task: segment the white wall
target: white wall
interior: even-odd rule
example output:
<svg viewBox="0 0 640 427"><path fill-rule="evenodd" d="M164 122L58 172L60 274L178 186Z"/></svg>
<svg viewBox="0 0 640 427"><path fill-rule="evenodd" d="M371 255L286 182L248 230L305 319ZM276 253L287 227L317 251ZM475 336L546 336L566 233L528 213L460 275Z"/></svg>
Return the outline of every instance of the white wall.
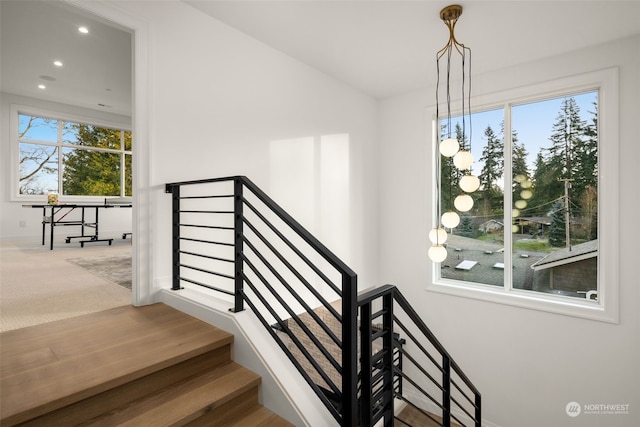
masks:
<svg viewBox="0 0 640 427"><path fill-rule="evenodd" d="M487 75L474 76L474 95L480 95L615 66L620 66L620 206L614 207L619 216L621 232L619 239L620 267L620 324L605 323L424 291L429 276L427 210L429 169L426 162L430 131L426 119L426 108L433 105L433 88L386 100L380 104L380 166L380 274L382 282L396 284L483 393L483 419L499 426L623 426L640 425L640 308L640 284L636 270L638 249L636 161L640 156L637 134L640 88L640 36ZM630 415L582 415L572 419L565 414L565 406L571 401L587 404L630 404Z"/></svg>
<svg viewBox="0 0 640 427"><path fill-rule="evenodd" d="M180 2L163 2L113 2L117 7L145 21L148 34L148 76L143 76L149 92L149 113L148 124L150 160L150 215L145 220L150 228L151 271L154 289L170 285L170 195L164 194L164 183L245 174L268 193L272 172L269 160L271 142L312 137L319 142L323 136L349 134L349 201L347 222L350 232L342 238L349 243L348 250L338 254L355 270L362 273L359 278L362 286L376 285L376 194L374 180L377 104L375 100L295 60ZM318 229L318 237L323 241L323 229ZM315 224L303 224L313 231Z"/></svg>
<svg viewBox="0 0 640 427"><path fill-rule="evenodd" d="M0 174L2 181L0 188L0 238L6 238L20 236L40 236L42 231L42 209L35 209L23 208L22 204L41 203L46 203L46 195L37 201L14 200L12 192L10 175L11 167L11 146L14 142L10 139L10 113L11 105L17 105L65 114L90 120L96 120L120 125L124 128L131 128L131 121L128 117L56 103L5 93L1 93L0 98ZM131 231L131 209L111 209L107 215L102 215L100 219L101 234L110 237L117 237L120 233ZM80 231L76 227L72 227L72 234ZM62 233L57 233L56 240ZM74 219L80 217L75 215Z"/></svg>

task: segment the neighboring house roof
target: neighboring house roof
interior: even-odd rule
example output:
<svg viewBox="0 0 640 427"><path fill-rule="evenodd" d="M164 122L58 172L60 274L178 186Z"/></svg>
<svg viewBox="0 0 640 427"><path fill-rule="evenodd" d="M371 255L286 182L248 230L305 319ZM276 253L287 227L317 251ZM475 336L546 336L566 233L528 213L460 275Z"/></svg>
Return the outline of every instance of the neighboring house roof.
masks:
<svg viewBox="0 0 640 427"><path fill-rule="evenodd" d="M479 228L483 228L486 227L493 225L497 227L503 227L504 225L503 223L499 221L494 219L491 219L487 221L480 224Z"/></svg>
<svg viewBox="0 0 640 427"><path fill-rule="evenodd" d="M575 245L570 248L564 248L556 251L548 255L530 266L535 270L540 270L554 267L570 263L576 262L595 257L598 255L598 240L597 239L580 244Z"/></svg>
<svg viewBox="0 0 640 427"><path fill-rule="evenodd" d="M515 218L515 222L527 222L540 224L549 226L551 223L550 217L518 217L520 218Z"/></svg>

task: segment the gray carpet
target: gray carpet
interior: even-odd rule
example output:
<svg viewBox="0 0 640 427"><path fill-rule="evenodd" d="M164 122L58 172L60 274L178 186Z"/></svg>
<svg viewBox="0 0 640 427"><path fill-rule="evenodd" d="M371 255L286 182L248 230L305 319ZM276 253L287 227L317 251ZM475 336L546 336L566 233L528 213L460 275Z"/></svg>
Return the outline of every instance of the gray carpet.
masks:
<svg viewBox="0 0 640 427"><path fill-rule="evenodd" d="M131 290L132 282L132 269L131 256L105 256L101 257L93 257L71 258L66 260L85 269L99 277Z"/></svg>
<svg viewBox="0 0 640 427"><path fill-rule="evenodd" d="M87 245L83 248L77 245L66 244L63 238L56 242L54 250L42 245L40 236L0 239L0 331L2 332L73 317L85 314L131 304L132 294L131 290L116 283L116 276L120 277L122 283L131 281L130 261L132 250L130 241L114 240L113 246L99 245ZM107 278L67 260L97 258L103 265L106 258L118 258L115 263L111 262L112 267L106 269Z"/></svg>

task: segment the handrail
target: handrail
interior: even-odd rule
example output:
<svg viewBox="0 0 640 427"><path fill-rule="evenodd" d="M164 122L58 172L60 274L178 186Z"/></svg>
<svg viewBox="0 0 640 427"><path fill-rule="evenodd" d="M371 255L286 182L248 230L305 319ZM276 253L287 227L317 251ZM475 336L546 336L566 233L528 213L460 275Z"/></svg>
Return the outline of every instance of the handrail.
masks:
<svg viewBox="0 0 640 427"><path fill-rule="evenodd" d="M357 276L355 272L349 267L303 226L282 208L253 182L247 176L231 176L225 177L177 182L165 184L165 193L172 193L174 188L189 185L216 183L239 180L243 185L249 189L281 219L289 226L296 230L302 238L337 269L353 277Z"/></svg>
<svg viewBox="0 0 640 427"><path fill-rule="evenodd" d="M442 425L450 425L452 419L462 425L471 419L475 426L480 426L480 394L395 286L387 285L357 296L357 274L248 178L244 176L227 177L167 183L164 192L172 194L172 289L177 291L188 284L202 287L233 300L232 312L242 311L246 303L292 362L341 426L372 426L383 418L385 426L393 424L394 399L400 399L432 419L419 403L427 398L442 414ZM433 388L442 396L433 397Z"/></svg>
<svg viewBox="0 0 640 427"><path fill-rule="evenodd" d="M288 336L289 345L270 327L269 332L309 383L335 418L344 426L358 425L357 376L357 313L354 309L357 295L357 274L249 179L243 175L227 177L167 183L164 191L172 194L173 254L173 290L179 290L184 282L198 285L220 293L234 296L233 312L242 311L246 302L266 327L276 324ZM208 268L195 267L189 263L197 263L194 249L185 250L184 245L204 245L207 251L216 251L210 247L233 247L233 254L226 257L215 253L202 258L206 260L234 263L233 273L221 273ZM233 189L225 188L225 194L182 194L191 188L209 185L232 185ZM234 236L223 239L186 236L188 229L196 229L203 233L231 229ZM227 214L233 215L233 227L196 223L202 217L209 218ZM306 346L311 345L329 365L324 367ZM233 287L214 284L209 283L224 278L233 280ZM287 232L297 236L306 246L303 250L288 237ZM340 404L336 406L323 390L325 388L340 398ZM315 312L319 309L327 310L328 318L324 319ZM301 269L309 269L313 279L308 279L301 273ZM204 281L188 275L194 272L206 277ZM317 326L322 337L315 336L311 325ZM340 277L338 284L328 277L337 275ZM210 203L223 203L222 207L209 207ZM183 204L197 205L202 204L208 207L187 207ZM319 289L319 285L324 287L324 293L332 295L329 299ZM231 207L224 204L226 199L233 200ZM189 223L183 223L181 218L190 216ZM331 301L340 301L340 306L335 308ZM320 267L317 257L327 264ZM269 240L276 240L281 247ZM274 224L276 217L281 223Z"/></svg>

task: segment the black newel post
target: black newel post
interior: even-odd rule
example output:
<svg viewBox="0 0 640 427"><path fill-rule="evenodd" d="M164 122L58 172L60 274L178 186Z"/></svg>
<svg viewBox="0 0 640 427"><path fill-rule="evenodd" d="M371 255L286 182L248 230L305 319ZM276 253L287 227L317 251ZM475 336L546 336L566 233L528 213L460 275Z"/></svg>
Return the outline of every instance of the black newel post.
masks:
<svg viewBox="0 0 640 427"><path fill-rule="evenodd" d="M236 177L234 180L234 254L234 276L235 280L234 287L234 305L233 312L244 311L243 284L243 220L243 183L240 177Z"/></svg>
<svg viewBox="0 0 640 427"><path fill-rule="evenodd" d="M167 188L172 194L172 290L177 290L181 289L180 282L180 185L175 185Z"/></svg>
<svg viewBox="0 0 640 427"><path fill-rule="evenodd" d="M358 426L357 374L357 361L358 357L357 350L357 277L343 273L342 282L342 313L343 317L342 326L342 364L342 386L343 400L342 425L347 427Z"/></svg>
<svg viewBox="0 0 640 427"><path fill-rule="evenodd" d="M450 427L451 423L451 373L450 360L449 356L445 354L443 357L443 426Z"/></svg>

